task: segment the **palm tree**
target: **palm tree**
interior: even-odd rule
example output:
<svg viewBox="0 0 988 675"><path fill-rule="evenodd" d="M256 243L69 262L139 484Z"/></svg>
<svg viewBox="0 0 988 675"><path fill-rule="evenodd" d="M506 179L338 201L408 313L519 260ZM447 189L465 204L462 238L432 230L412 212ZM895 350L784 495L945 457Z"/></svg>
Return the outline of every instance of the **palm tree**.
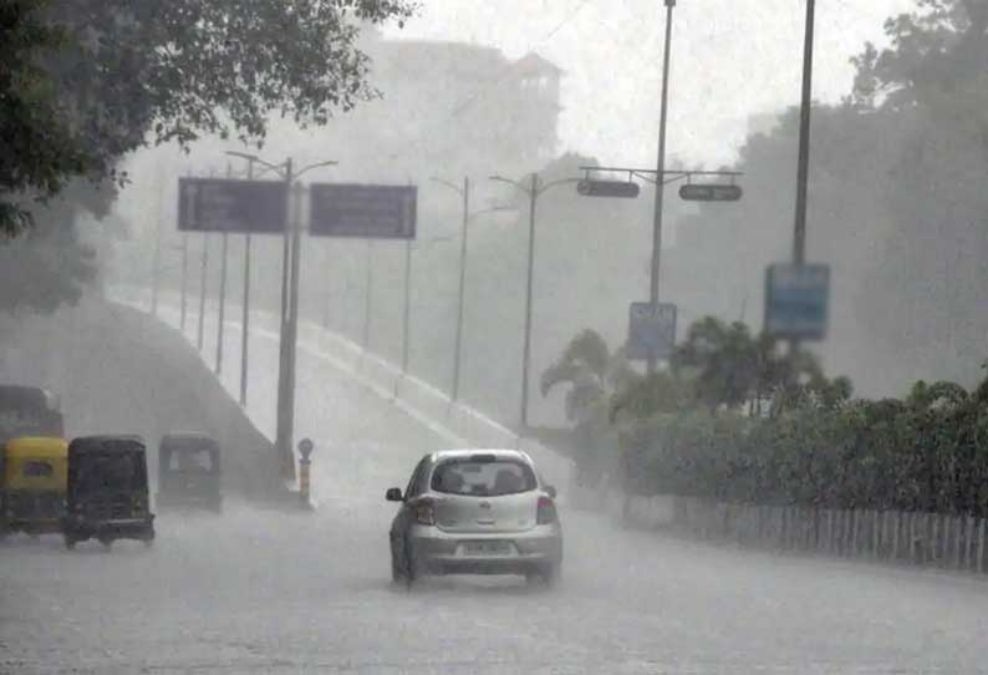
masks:
<svg viewBox="0 0 988 675"><path fill-rule="evenodd" d="M543 373L541 379L541 394L546 397L557 386L568 385L565 400L566 418L577 425L588 420L595 410L599 410L614 392L625 388L636 376L625 357L623 348L612 353L603 338L593 330L586 329L573 338L560 358Z"/></svg>

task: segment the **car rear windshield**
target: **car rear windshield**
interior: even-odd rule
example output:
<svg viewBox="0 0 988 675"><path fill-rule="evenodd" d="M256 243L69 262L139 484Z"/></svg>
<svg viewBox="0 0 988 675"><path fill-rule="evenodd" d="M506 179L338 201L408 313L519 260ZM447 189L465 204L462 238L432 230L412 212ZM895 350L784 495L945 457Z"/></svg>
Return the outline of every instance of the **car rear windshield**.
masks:
<svg viewBox="0 0 988 675"><path fill-rule="evenodd" d="M436 492L461 495L484 496L496 496L520 493L534 490L538 485L533 471L527 464L507 459L480 459L464 458L445 461L436 467L432 475L431 489Z"/></svg>

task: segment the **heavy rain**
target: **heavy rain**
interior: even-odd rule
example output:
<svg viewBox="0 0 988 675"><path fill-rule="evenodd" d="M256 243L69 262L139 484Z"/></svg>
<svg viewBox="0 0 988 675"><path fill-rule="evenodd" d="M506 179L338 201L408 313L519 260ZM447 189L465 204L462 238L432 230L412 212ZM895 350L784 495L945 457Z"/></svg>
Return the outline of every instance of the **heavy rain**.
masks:
<svg viewBox="0 0 988 675"><path fill-rule="evenodd" d="M988 673L988 204L982 184L988 168L988 7L983 0L873 0L867 3L767 0L171 0L0 0L0 673Z"/></svg>

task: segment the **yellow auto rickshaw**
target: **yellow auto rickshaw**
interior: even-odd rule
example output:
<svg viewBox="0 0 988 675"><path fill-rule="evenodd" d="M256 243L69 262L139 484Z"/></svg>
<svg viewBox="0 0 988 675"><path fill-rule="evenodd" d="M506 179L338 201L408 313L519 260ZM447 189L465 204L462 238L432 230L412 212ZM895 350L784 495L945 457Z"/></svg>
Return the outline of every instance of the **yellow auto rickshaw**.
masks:
<svg viewBox="0 0 988 675"><path fill-rule="evenodd" d="M65 439L54 437L20 437L9 440L3 448L2 479L0 486L0 533L23 532L33 535L60 532L65 509L67 483L68 443Z"/></svg>

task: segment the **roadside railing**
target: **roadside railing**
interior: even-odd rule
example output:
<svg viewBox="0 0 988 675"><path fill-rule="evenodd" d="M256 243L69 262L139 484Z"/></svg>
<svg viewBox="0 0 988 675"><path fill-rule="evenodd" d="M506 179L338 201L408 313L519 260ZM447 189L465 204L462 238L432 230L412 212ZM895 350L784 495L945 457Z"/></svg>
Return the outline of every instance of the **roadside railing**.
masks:
<svg viewBox="0 0 988 675"><path fill-rule="evenodd" d="M988 520L971 516L918 512L819 509L794 506L779 506L732 504L700 498L659 496L655 497L630 497L621 507L621 515L630 525L682 534L702 540L729 543L744 547L824 555L833 557L916 565L983 574L988 570Z"/></svg>

